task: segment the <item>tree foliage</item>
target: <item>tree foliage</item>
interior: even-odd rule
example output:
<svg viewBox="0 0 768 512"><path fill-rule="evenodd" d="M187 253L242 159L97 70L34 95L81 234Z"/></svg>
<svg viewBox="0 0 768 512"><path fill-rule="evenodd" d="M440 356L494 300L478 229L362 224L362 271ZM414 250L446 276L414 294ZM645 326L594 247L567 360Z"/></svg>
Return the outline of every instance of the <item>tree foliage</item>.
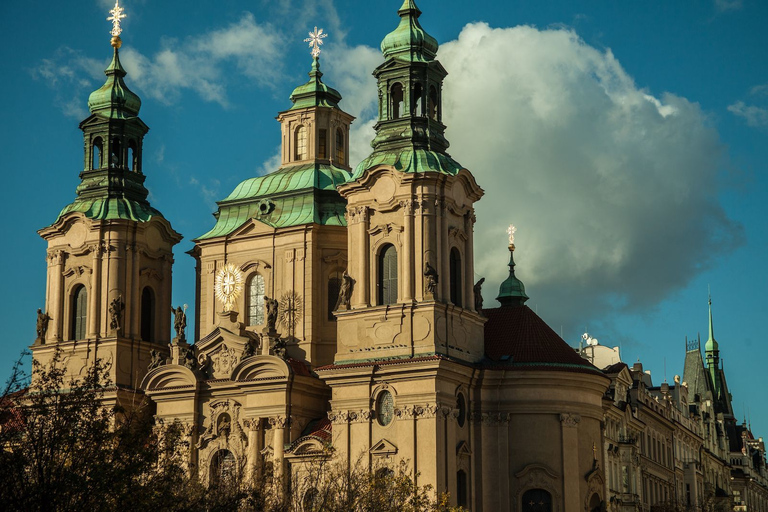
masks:
<svg viewBox="0 0 768 512"><path fill-rule="evenodd" d="M67 377L62 352L57 350L50 364L44 366L33 360L29 383L18 362L0 398L0 502L5 511L105 511L144 510L186 512L248 511L269 512L315 511L334 512L449 512L447 496L436 497L431 487L418 485L406 461L391 468L383 464L368 466L361 459L351 467L335 461L330 448L284 476L268 470L247 481L245 467L241 467L229 477L205 486L199 480L194 469L188 466L190 449L188 433L180 423L161 425L155 423L151 404L137 393L127 406L114 405L118 391L108 380L109 367L99 361L89 367L80 378Z"/></svg>

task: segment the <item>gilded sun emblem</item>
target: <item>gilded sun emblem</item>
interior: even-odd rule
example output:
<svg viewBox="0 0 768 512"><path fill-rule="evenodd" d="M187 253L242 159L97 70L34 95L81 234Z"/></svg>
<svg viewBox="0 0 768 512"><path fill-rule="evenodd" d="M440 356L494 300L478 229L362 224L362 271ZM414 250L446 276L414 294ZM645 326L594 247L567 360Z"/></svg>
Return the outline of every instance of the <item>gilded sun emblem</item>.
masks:
<svg viewBox="0 0 768 512"><path fill-rule="evenodd" d="M236 300L242 291L243 285L243 278L242 273L236 265L229 263L221 268L216 275L214 290L217 298L224 306L224 311L232 311Z"/></svg>

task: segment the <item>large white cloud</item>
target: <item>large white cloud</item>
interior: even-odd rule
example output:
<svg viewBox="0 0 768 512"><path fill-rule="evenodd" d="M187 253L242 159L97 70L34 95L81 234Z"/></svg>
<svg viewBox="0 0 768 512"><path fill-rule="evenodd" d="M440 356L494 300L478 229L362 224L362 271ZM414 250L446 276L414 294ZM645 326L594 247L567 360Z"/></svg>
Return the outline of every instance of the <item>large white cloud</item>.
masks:
<svg viewBox="0 0 768 512"><path fill-rule="evenodd" d="M453 156L472 171L487 194L477 205L475 277L486 276L486 303L490 305L507 270L506 227L509 222L518 226L516 259L519 273L540 313L553 323L571 327L620 311L637 311L655 304L683 286L723 252L741 243L741 228L727 217L718 199L718 174L725 160L724 148L707 115L697 104L668 92L657 98L637 86L612 53L593 48L568 29L539 30L531 27L493 29L483 23L467 24L457 40L441 45L438 58L450 73L445 82L443 109ZM367 136L355 141L357 154L369 152L371 114L357 121ZM375 87L351 89L355 105L362 95L375 103ZM340 64L351 73L360 65L351 49ZM344 69L334 67L334 73L343 76Z"/></svg>

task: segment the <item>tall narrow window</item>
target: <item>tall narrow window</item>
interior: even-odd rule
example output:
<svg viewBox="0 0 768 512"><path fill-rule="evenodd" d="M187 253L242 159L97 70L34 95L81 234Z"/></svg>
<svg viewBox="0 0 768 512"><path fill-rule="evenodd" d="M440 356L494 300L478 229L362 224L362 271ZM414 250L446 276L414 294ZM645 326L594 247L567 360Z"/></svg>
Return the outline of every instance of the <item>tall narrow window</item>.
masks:
<svg viewBox="0 0 768 512"><path fill-rule="evenodd" d="M327 129L320 129L319 132L318 156L319 158L323 159L328 158L327 143Z"/></svg>
<svg viewBox="0 0 768 512"><path fill-rule="evenodd" d="M423 116L422 103L422 99L423 93L421 84L417 83L414 88L413 101L413 110L412 115L420 117Z"/></svg>
<svg viewBox="0 0 768 512"><path fill-rule="evenodd" d="M339 294L341 286L341 277L337 271L333 276L331 276L328 282L328 306L327 317L329 321L335 321L337 317L332 313L335 311L339 297Z"/></svg>
<svg viewBox="0 0 768 512"><path fill-rule="evenodd" d="M397 251L393 245L389 244L383 247L380 253L379 258L378 301L379 305L392 304L397 303L398 272L397 274Z"/></svg>
<svg viewBox="0 0 768 512"><path fill-rule="evenodd" d="M541 489L530 489L523 494L521 502L523 512L552 512L552 501L551 494L545 490Z"/></svg>
<svg viewBox="0 0 768 512"><path fill-rule="evenodd" d="M128 146L128 161L129 169L134 172L139 170L138 167L138 161L137 157L138 157L136 148L136 144L132 139Z"/></svg>
<svg viewBox="0 0 768 512"><path fill-rule="evenodd" d="M92 147L92 155L91 169L96 170L102 168L102 161L103 143L101 138L98 137L93 140Z"/></svg>
<svg viewBox="0 0 768 512"><path fill-rule="evenodd" d="M247 286L247 308L248 314L247 318L249 326L264 325L264 298L265 288L264 279L260 274L255 274L250 277Z"/></svg>
<svg viewBox="0 0 768 512"><path fill-rule="evenodd" d="M110 168L115 168L120 166L121 160L121 149L119 139L116 138L112 140L111 148L110 161Z"/></svg>
<svg viewBox="0 0 768 512"><path fill-rule="evenodd" d="M430 86L429 93L429 99L428 103L429 117L434 120L437 120L438 116L438 100L437 91L434 86Z"/></svg>
<svg viewBox="0 0 768 512"><path fill-rule="evenodd" d="M336 163L340 165L345 165L345 139L343 130L340 127L336 132Z"/></svg>
<svg viewBox="0 0 768 512"><path fill-rule="evenodd" d="M468 508L467 475L464 470L459 470L457 473L457 504L461 507Z"/></svg>
<svg viewBox="0 0 768 512"><path fill-rule="evenodd" d="M295 160L305 160L308 158L307 135L307 129L303 126L299 126L295 132Z"/></svg>
<svg viewBox="0 0 768 512"><path fill-rule="evenodd" d="M155 341L154 337L155 309L155 298L153 290L148 286L143 289L141 299L141 319L140 330L142 340L151 342Z"/></svg>
<svg viewBox="0 0 768 512"><path fill-rule="evenodd" d="M462 306L462 288L461 284L462 282L461 259L458 249L454 247L451 249L450 256L450 299L453 304L457 306Z"/></svg>
<svg viewBox="0 0 768 512"><path fill-rule="evenodd" d="M86 338L87 312L87 292L85 286L79 284L73 293L71 313L71 340L82 340Z"/></svg>
<svg viewBox="0 0 768 512"><path fill-rule="evenodd" d="M401 84L397 83L392 86L391 91L391 119L396 119L400 118L403 108L404 97L403 96L403 88Z"/></svg>

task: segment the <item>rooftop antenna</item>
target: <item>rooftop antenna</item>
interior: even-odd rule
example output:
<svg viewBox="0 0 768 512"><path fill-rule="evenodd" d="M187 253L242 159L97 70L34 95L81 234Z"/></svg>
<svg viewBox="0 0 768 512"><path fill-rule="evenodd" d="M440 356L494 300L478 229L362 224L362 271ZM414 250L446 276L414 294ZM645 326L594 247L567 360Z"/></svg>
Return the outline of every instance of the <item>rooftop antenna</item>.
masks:
<svg viewBox="0 0 768 512"><path fill-rule="evenodd" d="M665 384L667 382L666 365L666 357L664 357L664 380Z"/></svg>

